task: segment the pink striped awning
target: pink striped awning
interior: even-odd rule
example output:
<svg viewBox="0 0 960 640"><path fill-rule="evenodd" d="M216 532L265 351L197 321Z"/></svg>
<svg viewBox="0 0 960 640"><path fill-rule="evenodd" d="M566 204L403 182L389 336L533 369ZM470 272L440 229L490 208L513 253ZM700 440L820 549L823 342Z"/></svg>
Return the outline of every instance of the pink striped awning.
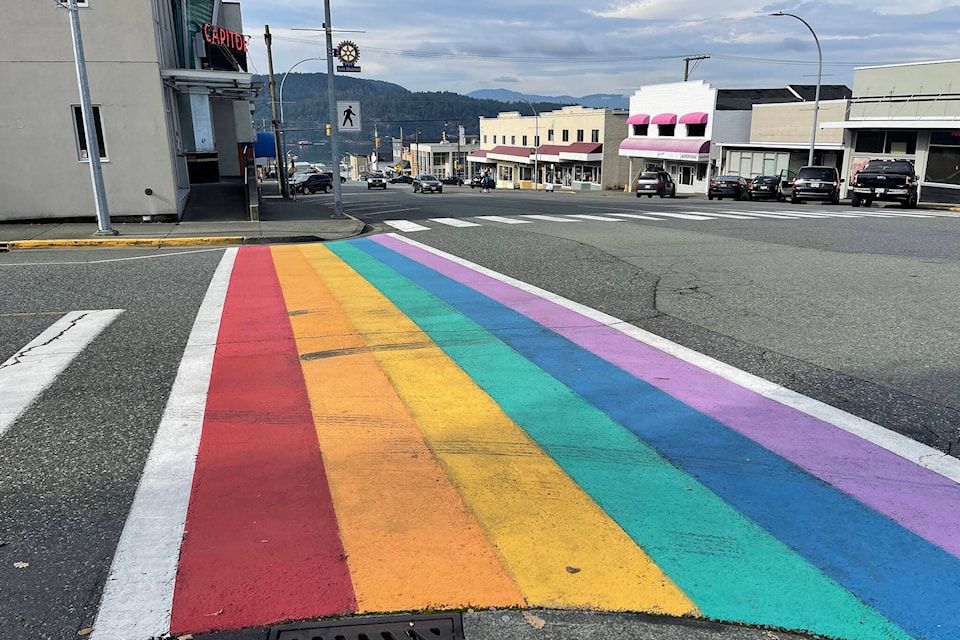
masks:
<svg viewBox="0 0 960 640"><path fill-rule="evenodd" d="M627 120L627 125L646 125L650 123L650 115L641 113L637 113L629 116Z"/></svg>
<svg viewBox="0 0 960 640"><path fill-rule="evenodd" d="M653 117L652 123L658 125L673 125L677 123L677 115L673 113L662 113Z"/></svg>
<svg viewBox="0 0 960 640"><path fill-rule="evenodd" d="M708 120L708 114L703 112L691 112L680 117L680 124L706 124Z"/></svg>

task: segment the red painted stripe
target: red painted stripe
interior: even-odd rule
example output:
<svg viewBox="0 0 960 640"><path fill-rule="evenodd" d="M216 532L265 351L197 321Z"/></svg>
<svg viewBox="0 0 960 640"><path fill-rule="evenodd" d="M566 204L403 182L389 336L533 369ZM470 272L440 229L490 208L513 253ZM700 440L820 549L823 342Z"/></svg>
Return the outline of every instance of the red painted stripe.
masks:
<svg viewBox="0 0 960 640"><path fill-rule="evenodd" d="M172 634L258 626L280 621L341 614L356 611L356 601L341 542L292 330L269 248L241 248L227 294L213 368L173 602L171 629Z"/></svg>

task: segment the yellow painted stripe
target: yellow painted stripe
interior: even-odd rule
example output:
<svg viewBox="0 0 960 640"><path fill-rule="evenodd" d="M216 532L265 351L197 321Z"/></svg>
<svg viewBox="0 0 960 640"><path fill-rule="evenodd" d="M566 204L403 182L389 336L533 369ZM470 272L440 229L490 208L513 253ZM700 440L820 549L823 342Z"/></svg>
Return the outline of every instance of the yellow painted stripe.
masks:
<svg viewBox="0 0 960 640"><path fill-rule="evenodd" d="M429 446L484 527L529 604L538 607L649 611L675 615L694 614L697 608L601 508L439 348L377 290L321 245L301 248L349 316L419 425Z"/></svg>
<svg viewBox="0 0 960 640"><path fill-rule="evenodd" d="M244 236L216 236L214 237L163 238L114 238L92 239L59 239L11 241L5 244L11 249L75 248L124 248L202 246L231 246L244 244Z"/></svg>
<svg viewBox="0 0 960 640"><path fill-rule="evenodd" d="M492 544L427 447L419 430L354 326L319 277L295 246L273 247L272 252L295 335L334 504L360 611L371 612L487 606L522 606L522 595L505 571Z"/></svg>

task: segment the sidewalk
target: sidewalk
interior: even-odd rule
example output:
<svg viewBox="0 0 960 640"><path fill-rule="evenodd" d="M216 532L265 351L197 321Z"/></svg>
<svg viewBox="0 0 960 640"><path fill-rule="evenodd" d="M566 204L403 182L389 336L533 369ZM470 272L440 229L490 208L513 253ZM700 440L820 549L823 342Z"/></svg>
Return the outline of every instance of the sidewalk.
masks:
<svg viewBox="0 0 960 640"><path fill-rule="evenodd" d="M40 248L212 246L223 246L322 241L349 238L363 233L365 224L353 217L333 218L332 196L319 200L315 198L301 198L295 201L281 199L276 182L263 182L259 222L252 222L214 208L198 212L179 222L125 222L112 225L119 235L96 237L97 222L41 222L0 224L0 250Z"/></svg>

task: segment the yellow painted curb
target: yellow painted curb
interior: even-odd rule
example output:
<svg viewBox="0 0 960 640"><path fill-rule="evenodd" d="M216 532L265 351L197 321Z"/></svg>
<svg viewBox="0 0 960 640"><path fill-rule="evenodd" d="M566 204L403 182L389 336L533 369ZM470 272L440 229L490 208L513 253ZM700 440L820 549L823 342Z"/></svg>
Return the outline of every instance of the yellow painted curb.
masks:
<svg viewBox="0 0 960 640"><path fill-rule="evenodd" d="M6 243L7 248L12 249L71 248L117 248L156 247L154 248L185 246L220 246L243 245L245 238L241 236L226 236L224 237L163 238L109 238L32 240L12 241Z"/></svg>

